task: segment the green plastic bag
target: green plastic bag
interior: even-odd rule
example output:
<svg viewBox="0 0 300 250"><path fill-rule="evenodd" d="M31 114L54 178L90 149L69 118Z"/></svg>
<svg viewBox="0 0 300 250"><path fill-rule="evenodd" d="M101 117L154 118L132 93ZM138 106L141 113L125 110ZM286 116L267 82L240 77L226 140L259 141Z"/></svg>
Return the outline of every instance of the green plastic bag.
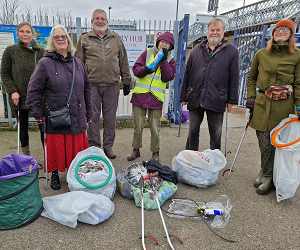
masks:
<svg viewBox="0 0 300 250"><path fill-rule="evenodd" d="M156 188L156 192L159 202L160 206L168 199L177 191L177 187L174 183L167 181L163 181L162 185L157 189ZM144 208L147 210L153 210L158 209L157 203L152 189L144 189L144 196L143 194L144 202ZM133 186L131 187L132 189L134 198L136 206L141 207L141 189L137 187Z"/></svg>

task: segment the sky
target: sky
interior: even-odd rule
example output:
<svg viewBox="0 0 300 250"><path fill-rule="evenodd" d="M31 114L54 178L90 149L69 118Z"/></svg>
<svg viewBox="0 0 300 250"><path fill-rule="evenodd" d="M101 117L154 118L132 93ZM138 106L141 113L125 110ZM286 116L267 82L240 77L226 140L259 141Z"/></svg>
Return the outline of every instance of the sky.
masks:
<svg viewBox="0 0 300 250"><path fill-rule="evenodd" d="M90 21L91 14L94 9L99 8L104 9L107 13L108 18L109 16L109 6L111 7L110 12L110 19L130 21L128 20L149 20L166 21L168 22L176 20L177 1L178 3L178 20L181 20L184 16L184 14L190 14L190 24L195 23L196 13L207 14L208 4L208 0L126 0L109 0L105 1L87 0L53 0L49 1L31 0L23 0L23 3L28 5L33 9L37 6L46 7L49 9L59 9L67 12L71 11L73 17L82 17L82 21L85 17L89 23ZM237 8L243 7L244 0L219 0L219 6L218 15ZM248 5L258 1L256 0L245 0L245 5ZM213 12L209 14L215 14Z"/></svg>

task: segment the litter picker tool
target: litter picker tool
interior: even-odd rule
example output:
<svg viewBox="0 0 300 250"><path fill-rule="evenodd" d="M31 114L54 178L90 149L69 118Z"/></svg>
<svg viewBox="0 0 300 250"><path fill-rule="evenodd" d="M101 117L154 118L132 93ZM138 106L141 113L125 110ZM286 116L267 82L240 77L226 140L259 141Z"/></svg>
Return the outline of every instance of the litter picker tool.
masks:
<svg viewBox="0 0 300 250"><path fill-rule="evenodd" d="M253 114L253 111L251 112L250 113L249 119L246 126L241 140L236 153L230 169L228 169L224 170L223 175L223 177L224 175L226 180L228 179L231 172L233 172L233 167L238 154L244 138L250 122Z"/></svg>
<svg viewBox="0 0 300 250"><path fill-rule="evenodd" d="M143 249L146 250L147 248L145 244L145 238L148 238L153 240L157 244L158 244L157 240L154 237L146 235L145 237L144 230L144 200L143 196L144 192L144 178L145 177L141 176L141 202L142 218L142 238L141 236L142 241Z"/></svg>
<svg viewBox="0 0 300 250"><path fill-rule="evenodd" d="M18 118L17 116L18 128L18 141L17 139L18 143L18 154L20 154L20 100L19 98L18 106L18 110L17 114Z"/></svg>
<svg viewBox="0 0 300 250"><path fill-rule="evenodd" d="M170 240L170 236L171 237L175 238L182 244L181 238L180 240L177 236L173 235L169 235L166 227L164 219L160 206L159 202L155 189L153 182L152 176L149 173L149 178L150 184L153 190L153 191L156 201L160 215L163 225L165 232L166 235L164 236L167 238L169 245L170 246L172 250L176 250L175 249L173 245Z"/></svg>
<svg viewBox="0 0 300 250"><path fill-rule="evenodd" d="M46 180L46 184L44 189L47 190L48 188L48 175L47 160L47 145L46 130L46 118L44 121L44 152L45 162Z"/></svg>
<svg viewBox="0 0 300 250"><path fill-rule="evenodd" d="M227 160L227 149L228 135L228 105L226 108L226 129L225 144L225 157Z"/></svg>

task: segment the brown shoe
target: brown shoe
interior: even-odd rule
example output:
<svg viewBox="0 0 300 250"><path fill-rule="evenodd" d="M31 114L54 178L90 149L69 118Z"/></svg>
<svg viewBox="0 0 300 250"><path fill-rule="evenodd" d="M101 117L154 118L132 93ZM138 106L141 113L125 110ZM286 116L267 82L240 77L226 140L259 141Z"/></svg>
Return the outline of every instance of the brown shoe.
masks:
<svg viewBox="0 0 300 250"><path fill-rule="evenodd" d="M116 156L112 150L110 151L106 151L104 152L108 158L113 159L117 158L116 157Z"/></svg>
<svg viewBox="0 0 300 250"><path fill-rule="evenodd" d="M157 160L155 161L159 162L159 151L152 154L152 159Z"/></svg>
<svg viewBox="0 0 300 250"><path fill-rule="evenodd" d="M127 157L128 162L129 161L132 161L136 159L138 157L140 157L140 153L139 149L135 149L134 147L132 154Z"/></svg>

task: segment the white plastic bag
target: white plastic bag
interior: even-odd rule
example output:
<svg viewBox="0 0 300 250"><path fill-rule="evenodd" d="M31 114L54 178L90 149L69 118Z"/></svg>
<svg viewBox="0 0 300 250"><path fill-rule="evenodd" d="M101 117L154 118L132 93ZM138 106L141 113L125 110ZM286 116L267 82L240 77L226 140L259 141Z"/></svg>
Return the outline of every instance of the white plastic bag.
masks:
<svg viewBox="0 0 300 250"><path fill-rule="evenodd" d="M179 174L178 180L181 182L192 185L202 188L205 188L216 183L218 178L219 171L225 167L227 163L227 161L225 157L221 151L217 149L214 150L208 149L202 152L189 150L184 150L180 152L177 156L173 158L172 163L172 169L178 172Z"/></svg>
<svg viewBox="0 0 300 250"><path fill-rule="evenodd" d="M48 197L43 198L43 205L44 209L41 215L69 227L75 228L77 224L77 220L88 224L95 225L100 223L108 219L114 212L114 205L112 201L104 195L98 194L94 194L81 191L74 191L54 196Z"/></svg>
<svg viewBox="0 0 300 250"><path fill-rule="evenodd" d="M278 203L282 200L290 198L294 195L296 191L300 181L300 141L292 144L288 146L283 146L298 139L300 136L300 122L297 121L298 117L294 115L290 115L289 118L284 119L271 131L270 136L274 135L275 142L271 141L274 146L276 146L274 164L273 177L273 181L276 188L276 194ZM276 135L276 137L274 133L283 126ZM294 117L295 121L291 121ZM284 126L285 122L287 124Z"/></svg>
<svg viewBox="0 0 300 250"><path fill-rule="evenodd" d="M116 181L115 170L110 160L106 156L102 149L92 146L78 153L70 165L67 175L67 180L70 191L82 191L99 194L102 194L108 197L112 200L114 196L116 188ZM110 179L106 185L102 187L96 188L89 188L80 183L76 178L75 169L77 165L83 158L88 157L93 155L102 157L108 162L112 169L112 175ZM79 176L80 180L89 186L96 186L105 182L109 177L109 168L105 162L100 161L104 166L103 170L101 171L90 174L80 174ZM90 160L85 161L81 163L83 163Z"/></svg>

